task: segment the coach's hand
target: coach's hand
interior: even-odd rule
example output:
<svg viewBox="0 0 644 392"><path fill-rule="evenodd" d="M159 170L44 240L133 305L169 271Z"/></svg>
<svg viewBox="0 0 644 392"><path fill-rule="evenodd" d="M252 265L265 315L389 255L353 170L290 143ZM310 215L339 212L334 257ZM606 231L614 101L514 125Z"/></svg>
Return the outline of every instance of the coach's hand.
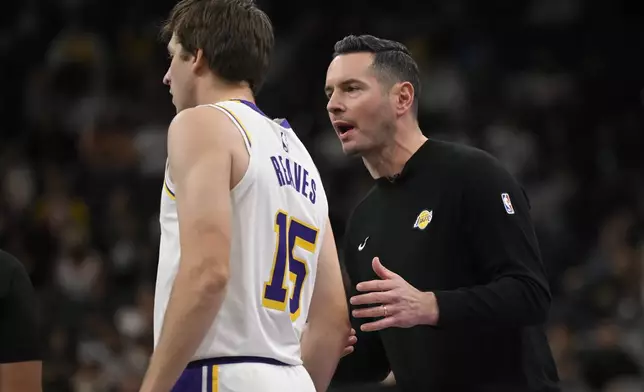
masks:
<svg viewBox="0 0 644 392"><path fill-rule="evenodd" d="M343 357L350 354L354 352L354 346L357 342L356 331L352 328L351 327L350 335L348 339L347 344L343 351L342 356Z"/></svg>
<svg viewBox="0 0 644 392"><path fill-rule="evenodd" d="M358 291L366 293L354 296L350 300L351 305L359 305L372 304L376 306L352 310L352 315L357 318L373 318L382 317L379 320L361 325L361 331L376 331L392 327L408 328L418 325L435 325L438 320L438 306L434 294L430 292L421 292L405 281L402 277L386 268L380 263L379 258L375 257L372 263L373 270L382 279L358 283L356 287Z"/></svg>

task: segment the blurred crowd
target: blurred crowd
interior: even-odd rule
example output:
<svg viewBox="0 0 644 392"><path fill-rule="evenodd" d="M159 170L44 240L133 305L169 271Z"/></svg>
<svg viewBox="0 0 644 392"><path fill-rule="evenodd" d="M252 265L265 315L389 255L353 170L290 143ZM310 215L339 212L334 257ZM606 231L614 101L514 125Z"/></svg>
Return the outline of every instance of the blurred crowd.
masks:
<svg viewBox="0 0 644 392"><path fill-rule="evenodd" d="M405 42L421 68L420 124L426 136L478 146L498 157L526 188L553 294L548 333L565 391L629 391L641 385L644 362L644 224L644 112L641 90L644 85L643 16L627 2L600 0L477 1L473 0L370 2L267 0L258 2L274 21L277 44L272 70L257 103L269 116L287 117L318 163L330 201L330 213L337 237L341 239L347 214L372 184L360 161L345 158L325 113L324 79L334 42L349 33L370 33ZM159 236L158 211L166 154L166 128L175 113L167 90L161 81L169 62L157 31L174 1L27 0L3 5L11 19L0 26L5 85L0 95L0 247L16 255L27 267L40 296L46 358L44 366L45 391L136 391L152 350L151 322Z"/></svg>

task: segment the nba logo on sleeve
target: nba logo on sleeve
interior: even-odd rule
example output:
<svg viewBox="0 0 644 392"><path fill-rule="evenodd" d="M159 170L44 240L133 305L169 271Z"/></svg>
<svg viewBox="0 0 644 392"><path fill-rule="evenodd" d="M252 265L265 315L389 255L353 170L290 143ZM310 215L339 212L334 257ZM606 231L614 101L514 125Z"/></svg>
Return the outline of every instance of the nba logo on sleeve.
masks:
<svg viewBox="0 0 644 392"><path fill-rule="evenodd" d="M507 213L508 214L513 214L515 213L510 197L508 193L502 193L501 195L503 203L504 206Z"/></svg>
<svg viewBox="0 0 644 392"><path fill-rule="evenodd" d="M282 146L285 152L289 152L288 144L288 140L283 130L282 132L281 130L281 134Z"/></svg>

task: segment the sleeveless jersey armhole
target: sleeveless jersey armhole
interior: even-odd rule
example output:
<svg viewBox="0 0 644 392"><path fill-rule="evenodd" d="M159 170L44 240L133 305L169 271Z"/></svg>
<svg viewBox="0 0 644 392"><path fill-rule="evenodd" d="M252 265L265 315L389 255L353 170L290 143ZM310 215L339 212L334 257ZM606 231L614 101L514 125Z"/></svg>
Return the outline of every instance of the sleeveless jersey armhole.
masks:
<svg viewBox="0 0 644 392"><path fill-rule="evenodd" d="M235 114L231 111L223 106L217 104L213 104L208 106L210 106L220 110L228 116L231 121L235 124L243 139L249 154L250 155L252 151L252 140L250 136L250 133L246 130L244 126Z"/></svg>
<svg viewBox="0 0 644 392"><path fill-rule="evenodd" d="M249 189L254 177L255 165L253 165L254 155L252 152L252 140L251 135L244 126L240 119L235 115L233 111L219 104L209 104L209 106L219 110L228 116L228 117L235 125L241 135L249 155L248 168L238 183L234 185L231 191L234 194L242 194Z"/></svg>

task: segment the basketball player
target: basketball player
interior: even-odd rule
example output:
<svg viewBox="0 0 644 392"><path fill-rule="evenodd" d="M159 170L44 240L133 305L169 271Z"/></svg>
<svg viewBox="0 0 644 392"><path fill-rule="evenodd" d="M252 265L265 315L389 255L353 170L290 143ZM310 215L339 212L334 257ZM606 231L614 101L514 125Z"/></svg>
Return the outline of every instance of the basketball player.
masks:
<svg viewBox="0 0 644 392"><path fill-rule="evenodd" d="M348 312L334 238L328 219L327 200L317 167L287 121L272 121L254 104L254 96L261 86L268 67L274 39L270 19L249 0L182 0L175 6L163 31L170 36L168 48L172 60L163 82L169 86L177 114L169 126L167 167L160 211L161 237L154 314L154 351L141 390L146 392L175 391L187 392L326 391L349 336Z"/></svg>

